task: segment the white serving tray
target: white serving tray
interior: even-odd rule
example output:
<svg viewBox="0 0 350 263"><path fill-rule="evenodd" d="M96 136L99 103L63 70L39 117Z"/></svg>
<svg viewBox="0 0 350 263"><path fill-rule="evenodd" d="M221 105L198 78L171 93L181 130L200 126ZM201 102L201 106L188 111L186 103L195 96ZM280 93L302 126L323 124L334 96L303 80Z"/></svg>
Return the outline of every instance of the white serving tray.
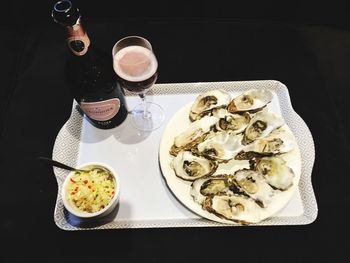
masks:
<svg viewBox="0 0 350 263"><path fill-rule="evenodd" d="M87 162L94 161L106 162L116 170L120 177L121 195L119 204L113 213L106 218L91 220L84 220L75 218L64 209L60 194L62 182L69 172L59 168L53 168L58 184L58 192L54 215L55 222L60 229L68 230L135 228L184 227L235 226L211 221L203 218L186 208L172 193L167 186L160 169L158 156L160 141L165 127L174 114L185 105L193 101L199 93L213 89L221 88L233 93L239 93L252 88L265 88L271 90L276 98L272 103L271 107L276 113L281 115L295 136L301 152L302 162L301 176L298 188L289 203L273 217L267 219L255 225L296 225L313 223L317 216L317 205L311 182L311 178L315 155L313 139L308 127L298 114L293 110L287 87L278 81L270 80L261 81L223 82L193 83L156 84L149 93L148 100L153 101L161 105L165 112L165 123L159 128L152 132L140 132L131 125L129 118L119 127L108 130L101 130L94 127L82 116L76 108L76 103L73 103L72 114L57 136L53 151L53 159L60 161L72 166ZM130 109L140 102L138 97L127 94L127 104Z"/></svg>

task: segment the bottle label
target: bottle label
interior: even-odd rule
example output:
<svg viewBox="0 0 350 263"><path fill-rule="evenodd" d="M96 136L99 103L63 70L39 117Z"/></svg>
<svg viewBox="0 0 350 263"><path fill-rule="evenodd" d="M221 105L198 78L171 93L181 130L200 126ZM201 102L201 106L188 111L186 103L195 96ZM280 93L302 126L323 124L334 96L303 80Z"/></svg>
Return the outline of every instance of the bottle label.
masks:
<svg viewBox="0 0 350 263"><path fill-rule="evenodd" d="M115 116L118 112L120 108L120 101L118 98L114 98L108 100L96 102L81 102L80 105L81 108L88 117L94 120L101 121L105 121L109 120Z"/></svg>
<svg viewBox="0 0 350 263"><path fill-rule="evenodd" d="M82 26L79 24L75 24L75 25L71 27L67 27L67 35L68 33L67 42L69 47L73 54L80 56L85 54L87 51L90 44L90 40Z"/></svg>

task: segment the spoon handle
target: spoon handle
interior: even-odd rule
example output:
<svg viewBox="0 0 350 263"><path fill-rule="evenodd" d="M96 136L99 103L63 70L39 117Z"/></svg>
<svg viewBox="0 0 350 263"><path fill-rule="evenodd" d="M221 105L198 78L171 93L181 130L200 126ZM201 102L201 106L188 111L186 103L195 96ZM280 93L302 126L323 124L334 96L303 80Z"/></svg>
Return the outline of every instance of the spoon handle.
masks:
<svg viewBox="0 0 350 263"><path fill-rule="evenodd" d="M53 165L53 166L61 168L72 171L79 171L79 169L74 168L67 165L54 160L46 157L43 157L39 156L38 159L41 160L45 161Z"/></svg>

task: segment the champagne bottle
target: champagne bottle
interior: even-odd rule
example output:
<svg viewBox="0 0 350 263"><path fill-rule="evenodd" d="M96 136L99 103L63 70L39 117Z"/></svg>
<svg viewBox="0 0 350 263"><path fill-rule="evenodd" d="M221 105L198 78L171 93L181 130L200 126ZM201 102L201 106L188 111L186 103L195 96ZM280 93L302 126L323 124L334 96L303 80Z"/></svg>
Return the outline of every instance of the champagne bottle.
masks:
<svg viewBox="0 0 350 263"><path fill-rule="evenodd" d="M125 100L124 92L119 83L116 75L113 69L113 61L111 56L109 56L102 51L94 47L89 38L81 22L81 16L79 11L70 0L63 0L56 3L52 11L52 16L55 22L59 23L66 28L68 46L71 54L65 66L65 77L67 84L72 92L74 98L78 103L81 109L91 124L98 128L105 129L113 128L121 124L126 118L128 113Z"/></svg>

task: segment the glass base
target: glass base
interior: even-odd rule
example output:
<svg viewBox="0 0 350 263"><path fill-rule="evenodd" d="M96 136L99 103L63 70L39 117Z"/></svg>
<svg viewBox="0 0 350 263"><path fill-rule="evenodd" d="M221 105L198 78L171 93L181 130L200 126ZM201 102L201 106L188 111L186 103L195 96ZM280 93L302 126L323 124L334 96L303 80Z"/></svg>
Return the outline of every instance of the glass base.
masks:
<svg viewBox="0 0 350 263"><path fill-rule="evenodd" d="M145 131L152 131L160 127L162 124L164 120L164 112L160 105L151 102L147 102L147 114L144 114L143 108L143 104L140 104L133 109L131 113L132 117L132 122L135 127L140 130Z"/></svg>

